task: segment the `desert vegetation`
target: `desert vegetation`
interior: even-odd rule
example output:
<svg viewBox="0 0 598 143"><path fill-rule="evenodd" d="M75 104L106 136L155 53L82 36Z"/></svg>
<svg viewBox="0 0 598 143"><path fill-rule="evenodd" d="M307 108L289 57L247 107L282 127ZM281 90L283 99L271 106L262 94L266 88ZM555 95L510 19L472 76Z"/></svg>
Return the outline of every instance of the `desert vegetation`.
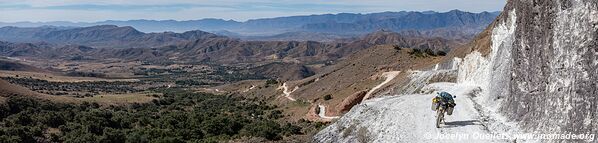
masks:
<svg viewBox="0 0 598 143"><path fill-rule="evenodd" d="M446 56L447 53L444 51L435 51L431 49L427 48L428 49L411 49L413 50L409 52L410 55L414 57L423 57L434 56L432 57L441 56Z"/></svg>
<svg viewBox="0 0 598 143"><path fill-rule="evenodd" d="M8 142L182 142L186 141L199 142L212 142L243 138L257 138L265 140L281 140L290 135L299 135L309 131L313 131L315 127L321 127L322 123L314 123L303 120L295 122L288 122L277 120L285 115L273 105L266 104L262 101L255 101L234 96L208 94L204 93L193 93L176 89L155 91L165 95L148 103L132 104L125 106L115 106L103 107L95 103L85 102L81 104L69 104L52 102L36 99L16 96L8 97L5 104L0 105L0 140Z"/></svg>
<svg viewBox="0 0 598 143"><path fill-rule="evenodd" d="M4 77L3 79L11 83L20 85L22 86L38 92L53 95L64 95L87 96L91 96L96 95L102 93L129 93L141 91L131 85L135 83L130 82L114 81L115 82L99 81L70 82L53 82L44 80L29 78Z"/></svg>

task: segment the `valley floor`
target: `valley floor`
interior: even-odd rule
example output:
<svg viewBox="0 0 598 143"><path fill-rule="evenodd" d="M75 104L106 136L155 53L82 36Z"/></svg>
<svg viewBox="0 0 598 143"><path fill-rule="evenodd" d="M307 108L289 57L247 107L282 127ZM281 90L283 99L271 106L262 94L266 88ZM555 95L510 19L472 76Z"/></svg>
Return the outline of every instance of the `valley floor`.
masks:
<svg viewBox="0 0 598 143"><path fill-rule="evenodd" d="M446 91L456 96L456 106L452 116L445 116L446 122L441 128L436 128L435 123L435 112L431 110L431 99L435 96L435 92L428 94L416 94L400 96L385 97L368 100L352 110L336 122L320 132L314 138L316 142L424 142L459 142L476 140L476 142L508 142L507 140L485 139L481 139L482 135L489 135L490 133L487 127L481 120L481 116L478 110L476 110L474 102L469 94L476 91L476 87L459 85L452 83L436 83L429 85L433 90L440 91Z"/></svg>

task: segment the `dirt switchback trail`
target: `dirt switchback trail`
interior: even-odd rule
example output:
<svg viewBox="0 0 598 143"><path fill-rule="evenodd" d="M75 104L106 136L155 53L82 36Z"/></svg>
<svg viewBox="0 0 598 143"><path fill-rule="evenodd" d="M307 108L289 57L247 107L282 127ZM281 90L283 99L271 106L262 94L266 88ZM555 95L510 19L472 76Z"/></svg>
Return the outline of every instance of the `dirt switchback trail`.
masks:
<svg viewBox="0 0 598 143"><path fill-rule="evenodd" d="M466 140L475 140L474 135L486 134L490 133L480 119L480 115L474 107L474 103L467 94L476 89L475 87L463 86L457 85L453 83L435 83L431 85L439 91L446 91L456 96L456 105L453 115L445 117L447 123L438 128L435 125L435 112L431 110L431 100L437 93L427 94L417 94L377 98L369 100L359 105L359 108L355 108L337 121L316 135L317 142L349 142L357 140L365 140L373 142L428 142L432 143L443 142L462 142ZM452 139L437 139L445 135L468 135L470 137L459 140L457 136ZM476 140L476 142L508 142L505 140L484 140ZM346 133L358 135L354 136L342 137Z"/></svg>
<svg viewBox="0 0 598 143"><path fill-rule="evenodd" d="M371 90L368 91L362 100L362 102L365 101L370 98L371 94L373 94L373 92L380 88L384 85L386 84L396 77L400 72L401 71L392 71L390 72L386 72L381 75L382 76L386 78L385 81L384 81L371 89Z"/></svg>
<svg viewBox="0 0 598 143"><path fill-rule="evenodd" d="M318 105L319 111L318 115L320 118L327 119L336 119L341 117L338 116L326 116L326 107L323 105Z"/></svg>
<svg viewBox="0 0 598 143"><path fill-rule="evenodd" d="M295 100L292 96L291 98L291 93L297 90L299 88L297 87L291 91L289 91L289 89L287 85L285 84L287 83L282 83L284 84L280 87L278 88L283 90L284 97L285 97L290 100L292 101L296 101L296 98Z"/></svg>

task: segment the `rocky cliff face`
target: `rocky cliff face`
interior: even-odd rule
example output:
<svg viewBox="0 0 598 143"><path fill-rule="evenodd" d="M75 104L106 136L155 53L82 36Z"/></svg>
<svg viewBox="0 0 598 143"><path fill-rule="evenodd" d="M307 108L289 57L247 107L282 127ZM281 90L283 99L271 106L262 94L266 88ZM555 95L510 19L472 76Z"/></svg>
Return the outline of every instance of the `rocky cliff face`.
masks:
<svg viewBox="0 0 598 143"><path fill-rule="evenodd" d="M497 97L502 94L505 98L501 107L503 113L511 119L520 122L522 127L530 131L592 133L598 133L598 68L598 1L592 0L559 0L541 1L520 0L509 2L505 11L510 11L501 17L500 21L506 21L507 31L514 33L509 35L501 42L493 38L493 50L503 51L496 54L507 54L507 58L512 59L504 62L507 66L496 65L492 67L500 76L505 77L498 81L491 81L491 84L500 83L502 89L496 89L490 90L490 95ZM506 59L494 59L499 62Z"/></svg>
<svg viewBox="0 0 598 143"><path fill-rule="evenodd" d="M483 53L475 51L466 56L461 64L459 74L459 82L481 84L487 105L495 103L493 107L512 120L518 122L522 129L535 132L553 132L596 133L598 126L597 111L598 99L596 95L598 91L597 82L598 16L598 1L582 0L560 1L540 1L512 0L507 5L503 13L497 20L492 30L490 51L484 58Z"/></svg>

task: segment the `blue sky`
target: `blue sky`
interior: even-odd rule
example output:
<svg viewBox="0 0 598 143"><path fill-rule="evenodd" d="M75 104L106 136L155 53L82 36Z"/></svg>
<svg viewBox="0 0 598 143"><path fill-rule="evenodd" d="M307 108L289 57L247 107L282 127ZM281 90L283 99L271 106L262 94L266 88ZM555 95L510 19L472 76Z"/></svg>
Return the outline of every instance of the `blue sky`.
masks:
<svg viewBox="0 0 598 143"><path fill-rule="evenodd" d="M183 20L189 20L205 18L212 18L231 19L240 21L244 21L250 19L297 15L336 13L348 12L349 13L367 13L389 11L421 11L432 10L441 12L456 9L473 12L490 11L498 11L502 9L507 0L298 0L177 0L50 0L0 0L0 22L35 21L61 21L88 22L108 20L120 20L143 19L166 20L166 19Z"/></svg>

